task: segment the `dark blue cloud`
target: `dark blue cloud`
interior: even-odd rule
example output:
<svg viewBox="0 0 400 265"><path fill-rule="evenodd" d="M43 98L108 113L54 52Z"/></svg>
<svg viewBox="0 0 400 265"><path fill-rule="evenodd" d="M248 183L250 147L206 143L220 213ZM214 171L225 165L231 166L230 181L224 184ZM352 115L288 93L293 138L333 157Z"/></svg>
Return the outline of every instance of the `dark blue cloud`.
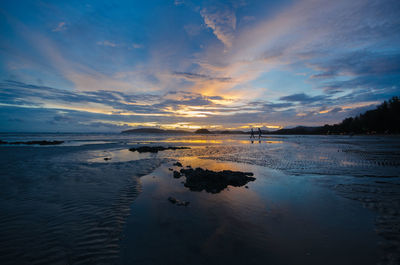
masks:
<svg viewBox="0 0 400 265"><path fill-rule="evenodd" d="M331 78L340 75L348 75L352 76L367 75L385 75L400 74L400 54L380 54L363 51L359 51L341 55L337 55L331 60L314 63L313 66L323 71L319 73L311 76L311 78Z"/></svg>
<svg viewBox="0 0 400 265"><path fill-rule="evenodd" d="M360 93L368 92L372 92L376 93L378 89L379 90L386 95L387 98L400 92L400 74L396 74L392 75L379 75L381 76L374 75L370 75L360 76L346 80L337 80L326 82L322 87L327 93L331 94L343 91L350 90L361 90Z"/></svg>
<svg viewBox="0 0 400 265"><path fill-rule="evenodd" d="M297 102L305 104L316 102L319 102L327 98L328 97L323 95L317 96L309 96L304 93L297 93L299 94L294 94L278 98L283 101L293 102Z"/></svg>
<svg viewBox="0 0 400 265"><path fill-rule="evenodd" d="M228 77L217 77L206 75L194 73L186 72L174 72L174 75L177 77L183 78L190 81L213 81L228 82L232 81L232 78Z"/></svg>

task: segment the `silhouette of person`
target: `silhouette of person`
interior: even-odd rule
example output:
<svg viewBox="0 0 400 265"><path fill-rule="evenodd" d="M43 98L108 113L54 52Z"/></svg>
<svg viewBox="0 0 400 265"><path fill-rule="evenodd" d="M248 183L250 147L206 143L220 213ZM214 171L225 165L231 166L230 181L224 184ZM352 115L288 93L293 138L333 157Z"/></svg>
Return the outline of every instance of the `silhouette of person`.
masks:
<svg viewBox="0 0 400 265"><path fill-rule="evenodd" d="M254 131L252 127L251 130L251 134L250 138L255 138L254 133Z"/></svg>
<svg viewBox="0 0 400 265"><path fill-rule="evenodd" d="M261 137L262 132L260 128L258 128L258 132L259 140Z"/></svg>

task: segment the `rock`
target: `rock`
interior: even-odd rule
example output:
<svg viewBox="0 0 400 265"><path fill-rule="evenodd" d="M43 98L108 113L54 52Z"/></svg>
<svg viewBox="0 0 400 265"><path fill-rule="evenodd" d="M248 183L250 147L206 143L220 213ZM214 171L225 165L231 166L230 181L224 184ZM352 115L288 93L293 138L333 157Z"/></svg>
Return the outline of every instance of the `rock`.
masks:
<svg viewBox="0 0 400 265"><path fill-rule="evenodd" d="M182 176L180 172L176 171L173 172L173 177L176 178L180 178Z"/></svg>
<svg viewBox="0 0 400 265"><path fill-rule="evenodd" d="M45 141L47 140L40 141L36 141L16 142L11 142L1 141L0 139L0 144L6 144L17 145L21 144L28 145L58 145L64 143L64 141Z"/></svg>
<svg viewBox="0 0 400 265"><path fill-rule="evenodd" d="M186 149L190 149L190 147L172 147L154 146L140 146L142 147L135 148L131 148L128 150L134 152L136 151L140 153L148 152L152 153L156 153L159 151L171 150Z"/></svg>
<svg viewBox="0 0 400 265"><path fill-rule="evenodd" d="M183 201L185 202L181 202L177 205L182 206L187 206L191 203L187 201Z"/></svg>
<svg viewBox="0 0 400 265"><path fill-rule="evenodd" d="M186 201L180 201L177 199L173 197L169 197L168 200L172 203L178 206L187 206L191 203L190 202Z"/></svg>
<svg viewBox="0 0 400 265"><path fill-rule="evenodd" d="M172 168L168 168L169 171L173 171L173 169Z"/></svg>
<svg viewBox="0 0 400 265"><path fill-rule="evenodd" d="M211 134L211 132L209 130L205 129L199 129L194 132L197 134Z"/></svg>
<svg viewBox="0 0 400 265"><path fill-rule="evenodd" d="M173 164L174 166L183 167L183 166L179 161Z"/></svg>
<svg viewBox="0 0 400 265"><path fill-rule="evenodd" d="M111 160L111 158L106 158L108 157L104 158L105 161Z"/></svg>
<svg viewBox="0 0 400 265"><path fill-rule="evenodd" d="M249 188L246 184L245 188L248 189Z"/></svg>
<svg viewBox="0 0 400 265"><path fill-rule="evenodd" d="M177 199L173 197L169 197L168 199L171 203L175 204L177 201Z"/></svg>
<svg viewBox="0 0 400 265"><path fill-rule="evenodd" d="M218 193L227 188L228 185L238 187L246 185L249 181L254 181L253 173L249 172L245 172L226 170L220 171L218 172L200 168L193 169L191 168L187 169L181 168L180 173L186 177L186 181L184 186L188 188L192 191L200 191L204 190L210 193Z"/></svg>

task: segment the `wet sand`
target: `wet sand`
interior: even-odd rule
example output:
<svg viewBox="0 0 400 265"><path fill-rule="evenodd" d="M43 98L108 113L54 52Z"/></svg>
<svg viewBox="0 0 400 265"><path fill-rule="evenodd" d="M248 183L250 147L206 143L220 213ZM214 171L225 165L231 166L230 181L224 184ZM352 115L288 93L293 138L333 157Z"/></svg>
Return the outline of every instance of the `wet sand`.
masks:
<svg viewBox="0 0 400 265"><path fill-rule="evenodd" d="M67 135L50 138L46 135L25 140L63 140L62 146L0 146L0 264L219 264L223 263L268 264L398 264L400 233L398 227L400 212L400 140L395 137L289 136L271 136L252 143L246 136L157 136L153 137L108 135ZM180 167L173 165L178 161L184 165L217 171L228 170L254 173L255 180L238 187L229 186L220 192L194 191L185 186L185 176L174 178L170 169L179 171ZM156 153L141 153L128 151L141 146L186 146L192 149L160 151ZM170 203L169 196L190 204L186 206ZM12 135L7 141L20 141L23 137Z"/></svg>

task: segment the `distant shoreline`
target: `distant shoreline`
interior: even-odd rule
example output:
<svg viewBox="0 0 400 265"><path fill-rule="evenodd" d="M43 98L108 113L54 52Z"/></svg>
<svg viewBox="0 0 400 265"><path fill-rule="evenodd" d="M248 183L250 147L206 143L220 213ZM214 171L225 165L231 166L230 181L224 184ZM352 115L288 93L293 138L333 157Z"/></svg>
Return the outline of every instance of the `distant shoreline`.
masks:
<svg viewBox="0 0 400 265"><path fill-rule="evenodd" d="M356 135L400 135L400 101L399 97L393 97L389 100L385 101L374 110L370 110L353 118L353 117L344 119L341 123L337 124L312 127L303 126L299 126L292 128L285 128L274 131L261 130L262 135L347 135L351 136ZM211 134L250 134L253 132L247 131L241 131L237 130L233 131L226 130L210 131L204 128L191 132L183 130L166 130L154 128L140 128L123 131L122 133L178 133ZM254 130L254 135L258 136L258 131Z"/></svg>
<svg viewBox="0 0 400 265"><path fill-rule="evenodd" d="M395 136L400 134L396 133L388 133L386 134L370 132L372 133L325 133L317 132L324 127L308 127L300 126L290 129L283 129L275 131L262 131L262 135L324 135L332 135L355 136L359 135L366 136L370 135L373 136ZM200 132L195 131L195 132L179 130L180 131L172 130L166 130L150 128L141 128L139 129L135 129L123 131L122 130L121 134L181 134L204 135L251 135L251 131L204 131L204 129ZM255 132L254 134L257 138L259 134Z"/></svg>

